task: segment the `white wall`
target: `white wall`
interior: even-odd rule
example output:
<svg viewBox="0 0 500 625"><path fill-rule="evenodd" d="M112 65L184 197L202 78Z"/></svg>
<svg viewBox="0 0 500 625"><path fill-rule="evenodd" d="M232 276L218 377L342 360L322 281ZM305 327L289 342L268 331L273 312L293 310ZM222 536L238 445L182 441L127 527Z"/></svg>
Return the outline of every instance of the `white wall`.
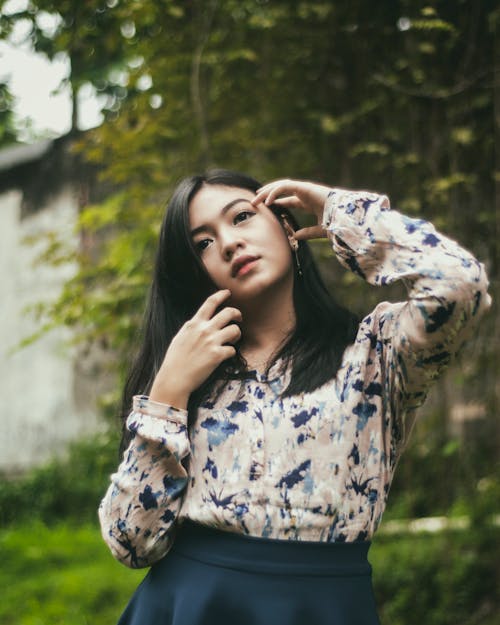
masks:
<svg viewBox="0 0 500 625"><path fill-rule="evenodd" d="M76 365L77 352L65 344L70 335L67 328L57 328L27 347L12 351L21 340L37 330L37 322L22 312L28 304L56 297L64 281L73 275L75 267L69 265L54 267L41 263L32 264L43 245L29 246L23 243L24 237L51 230L62 232L69 243L78 245L73 230L77 212L77 199L70 188L66 188L45 208L21 221L21 192L13 191L0 195L0 396L2 400L0 438L0 470L14 473L40 463L57 453L63 453L68 441L102 427L94 403L95 399L90 380L80 379L82 368ZM86 393L87 401L82 402L78 387L82 385L91 391Z"/></svg>

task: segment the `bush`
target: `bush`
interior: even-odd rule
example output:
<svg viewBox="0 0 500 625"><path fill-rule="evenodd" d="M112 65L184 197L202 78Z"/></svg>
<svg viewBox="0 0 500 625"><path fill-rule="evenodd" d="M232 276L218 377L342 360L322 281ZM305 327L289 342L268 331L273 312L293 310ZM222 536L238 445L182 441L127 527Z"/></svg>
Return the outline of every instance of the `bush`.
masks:
<svg viewBox="0 0 500 625"><path fill-rule="evenodd" d="M113 560L95 524L54 523L50 528L40 522L29 522L0 531L0 587L3 591L0 606L0 625L108 625L117 621L128 600L146 572L130 570ZM496 579L499 558L498 550L500 531L490 527L487 532L461 531L444 533L390 536L378 533L369 554L374 568L374 584L382 625L499 625L499 609Z"/></svg>
<svg viewBox="0 0 500 625"><path fill-rule="evenodd" d="M0 525L6 525L32 519L38 519L46 523L52 523L57 520L66 519L81 522L95 519L97 508L109 482L109 476L117 467L118 434L103 434L72 444L67 459L55 459L46 465L32 470L21 479L0 479Z"/></svg>
<svg viewBox="0 0 500 625"><path fill-rule="evenodd" d="M130 571L113 560L100 536L97 524L96 510L117 464L118 434L106 434L73 445L66 460L54 460L46 466L34 470L21 479L0 481L0 523L6 528L0 532L1 588L0 625L77 625L115 622L144 571ZM458 501L456 512L471 519L471 530L442 532L435 534L413 534L388 535L379 530L369 556L374 568L374 586L383 625L500 625L500 604L497 581L500 558L500 529L491 525L491 513L498 509L498 481L482 478L473 499ZM387 511L392 519L391 507L398 508L398 501L393 498Z"/></svg>
<svg viewBox="0 0 500 625"><path fill-rule="evenodd" d="M374 570L374 586L382 622L393 625L500 625L500 600L498 594L498 563L500 559L500 531L498 527L488 526L460 532L454 531L426 534L391 536L380 534L376 536L370 554Z"/></svg>

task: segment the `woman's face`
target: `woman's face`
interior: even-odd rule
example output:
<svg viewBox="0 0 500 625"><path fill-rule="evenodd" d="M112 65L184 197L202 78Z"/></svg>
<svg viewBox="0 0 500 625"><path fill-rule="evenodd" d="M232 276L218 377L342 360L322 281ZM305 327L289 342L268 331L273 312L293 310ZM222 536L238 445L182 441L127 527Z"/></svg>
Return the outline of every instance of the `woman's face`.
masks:
<svg viewBox="0 0 500 625"><path fill-rule="evenodd" d="M269 208L263 202L256 207L251 204L255 194L249 190L218 185L204 185L192 200L189 209L189 218L192 238L201 260L217 287L230 289L234 303L248 301L272 289L282 288L292 292L294 270L290 244L282 226Z"/></svg>

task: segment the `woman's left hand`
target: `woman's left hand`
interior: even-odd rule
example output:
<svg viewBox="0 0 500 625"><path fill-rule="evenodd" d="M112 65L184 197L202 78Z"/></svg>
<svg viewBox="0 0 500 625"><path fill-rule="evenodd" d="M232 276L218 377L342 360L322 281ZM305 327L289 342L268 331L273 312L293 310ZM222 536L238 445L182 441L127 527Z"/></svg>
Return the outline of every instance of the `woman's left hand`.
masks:
<svg viewBox="0 0 500 625"><path fill-rule="evenodd" d="M315 215L317 219L317 225L300 229L295 232L295 238L298 240L304 240L316 238L323 238L327 236L326 231L322 224L324 206L331 188L326 186L306 181L301 181L285 179L281 179L267 184L258 190L256 196L252 202L255 205L263 201L268 206L272 204L285 206L290 209L297 209Z"/></svg>

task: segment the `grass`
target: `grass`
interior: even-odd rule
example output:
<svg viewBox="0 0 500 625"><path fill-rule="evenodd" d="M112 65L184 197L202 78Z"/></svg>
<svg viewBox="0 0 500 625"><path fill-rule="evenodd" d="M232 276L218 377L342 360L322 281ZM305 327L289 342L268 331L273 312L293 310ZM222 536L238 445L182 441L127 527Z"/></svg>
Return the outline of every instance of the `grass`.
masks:
<svg viewBox="0 0 500 625"><path fill-rule="evenodd" d="M38 521L24 523L0 530L0 585L2 597L0 603L0 625L112 625L116 623L129 598L145 574L147 570L131 570L116 562L110 554L94 523L59 522L50 526ZM498 559L495 550L500 532L496 529L480 543L474 543L474 537L468 532L386 536L378 534L369 554L374 570L374 585L383 625L499 625L495 577Z"/></svg>
<svg viewBox="0 0 500 625"><path fill-rule="evenodd" d="M2 591L2 599L0 603L0 624L7 625L108 625L116 622L133 591L145 574L145 570L139 571L128 570L113 559L94 525L75 526L60 524L50 528L39 522L0 532L0 558L2 565L0 572L0 587Z"/></svg>

